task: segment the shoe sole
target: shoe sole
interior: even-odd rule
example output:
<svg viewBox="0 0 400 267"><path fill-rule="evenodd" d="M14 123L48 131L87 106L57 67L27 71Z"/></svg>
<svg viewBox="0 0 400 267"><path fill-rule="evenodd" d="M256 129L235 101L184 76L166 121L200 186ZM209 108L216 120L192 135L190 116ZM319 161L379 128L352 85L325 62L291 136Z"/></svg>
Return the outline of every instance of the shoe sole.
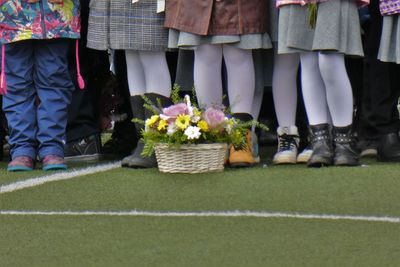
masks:
<svg viewBox="0 0 400 267"><path fill-rule="evenodd" d="M274 160L273 163L275 165L286 165L284 164L292 165L297 163L297 161L296 160L292 160L288 159L290 160Z"/></svg>
<svg viewBox="0 0 400 267"><path fill-rule="evenodd" d="M316 157L314 158L310 158L310 159L307 163L307 167L311 167L318 168L323 167L332 166L333 161L325 158L320 157Z"/></svg>
<svg viewBox="0 0 400 267"><path fill-rule="evenodd" d="M63 159L67 162L85 162L98 161L102 159L102 154L93 154L89 155L84 155L74 156L66 157Z"/></svg>
<svg viewBox="0 0 400 267"><path fill-rule="evenodd" d="M29 171L33 171L33 168L26 167L20 166L12 166L14 167L9 167L8 166L7 171L12 172L18 172Z"/></svg>
<svg viewBox="0 0 400 267"><path fill-rule="evenodd" d="M63 164L48 164L50 165L43 166L42 169L44 171L50 171L63 170L67 170L67 165Z"/></svg>
<svg viewBox="0 0 400 267"><path fill-rule="evenodd" d="M296 163L302 164L306 164L310 158L311 157L311 153L310 155L299 155L296 160L298 162Z"/></svg>
<svg viewBox="0 0 400 267"><path fill-rule="evenodd" d="M229 162L229 167L234 168L242 168L252 167L257 164L254 162L255 163L241 162L237 162L233 163Z"/></svg>
<svg viewBox="0 0 400 267"><path fill-rule="evenodd" d="M363 150L360 155L360 157L365 158L372 158L377 156L377 150L375 149L365 149L367 150Z"/></svg>

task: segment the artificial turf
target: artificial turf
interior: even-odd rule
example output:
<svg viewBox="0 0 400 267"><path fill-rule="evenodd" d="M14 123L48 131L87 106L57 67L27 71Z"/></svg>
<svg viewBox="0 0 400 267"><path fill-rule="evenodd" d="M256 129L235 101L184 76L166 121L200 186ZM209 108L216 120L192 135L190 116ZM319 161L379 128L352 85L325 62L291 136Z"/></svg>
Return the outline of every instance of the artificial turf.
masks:
<svg viewBox="0 0 400 267"><path fill-rule="evenodd" d="M400 224L376 222L337 221L259 218L179 218L80 216L18 216L0 215L0 266L396 266L400 265L398 240L400 235ZM156 169L144 170L119 169L52 183L0 195L0 210L80 211L84 210L105 211L145 210L152 211L217 211L238 210L294 212L324 214L375 215L400 216L400 164L379 164L368 160L363 167L309 169L303 166L260 166L251 169L227 170L221 173L214 173L190 175L178 174L161 174ZM5 171L0 171L0 185L27 178L27 173L4 177ZM35 176L48 173L37 171L28 175Z"/></svg>

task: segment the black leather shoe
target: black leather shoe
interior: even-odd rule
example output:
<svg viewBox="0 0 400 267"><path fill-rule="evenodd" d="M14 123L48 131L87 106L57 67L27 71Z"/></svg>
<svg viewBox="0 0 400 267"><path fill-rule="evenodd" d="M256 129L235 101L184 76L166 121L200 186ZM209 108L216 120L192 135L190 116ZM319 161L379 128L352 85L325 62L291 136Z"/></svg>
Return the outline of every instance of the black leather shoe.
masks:
<svg viewBox="0 0 400 267"><path fill-rule="evenodd" d="M378 146L378 158L377 156L378 161L387 162L400 162L400 142L399 137L397 133L391 133L384 135L380 138Z"/></svg>
<svg viewBox="0 0 400 267"><path fill-rule="evenodd" d="M333 152L332 141L329 124L319 124L317 125L310 125L310 138L313 152L307 163L307 167L317 167L328 166L332 165L333 156Z"/></svg>
<svg viewBox="0 0 400 267"><path fill-rule="evenodd" d="M352 134L352 125L344 127L334 127L333 131L334 133L334 166L359 166L359 153L356 147L353 135Z"/></svg>

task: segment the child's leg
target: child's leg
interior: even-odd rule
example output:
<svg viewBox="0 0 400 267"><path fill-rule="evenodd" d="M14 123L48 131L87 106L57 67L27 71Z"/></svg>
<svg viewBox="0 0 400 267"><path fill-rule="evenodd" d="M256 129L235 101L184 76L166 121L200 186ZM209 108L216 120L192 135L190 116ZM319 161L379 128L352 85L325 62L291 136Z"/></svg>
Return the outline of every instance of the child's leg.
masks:
<svg viewBox="0 0 400 267"><path fill-rule="evenodd" d="M319 68L325 85L327 101L329 108L330 114L332 117L333 126L343 127L352 124L353 112L353 95L351 85L347 73L344 60L344 55L337 53L319 53Z"/></svg>
<svg viewBox="0 0 400 267"><path fill-rule="evenodd" d="M226 45L223 48L223 53L227 71L227 83L230 106L233 113L233 116L243 121L248 121L252 120L252 107L255 88L255 75L253 59L251 50L245 50ZM251 132L249 129L246 136L246 145L243 149L237 150L232 147L230 151L229 162L232 167L247 167L252 165L256 162L253 156L253 148Z"/></svg>
<svg viewBox="0 0 400 267"><path fill-rule="evenodd" d="M297 158L299 142L299 136L297 127L295 125L296 119L297 97L297 76L299 64L299 54L287 54L277 55L276 53L274 60L273 83L273 94L275 109L279 126L277 130L278 138L278 144L277 153L273 156L273 164L294 164L297 162Z"/></svg>
<svg viewBox="0 0 400 267"><path fill-rule="evenodd" d="M158 52L140 51L139 55L143 68L145 77L146 85L146 93L155 93L166 97L170 97L171 89L171 78L166 58L165 52Z"/></svg>
<svg viewBox="0 0 400 267"><path fill-rule="evenodd" d="M306 109L309 122L310 125L314 125L321 124L329 122L328 106L326 98L325 86L320 73L318 59L318 53L312 52L308 52L306 53L301 53L300 57L301 61L302 89L305 107Z"/></svg>
<svg viewBox="0 0 400 267"><path fill-rule="evenodd" d="M310 125L310 134L313 152L307 163L308 167L317 167L331 165L333 158L333 152L331 135L330 133L328 108L326 98L325 87L320 73L318 61L318 53L312 52L309 52L300 54L302 73L302 87L305 106Z"/></svg>
<svg viewBox="0 0 400 267"><path fill-rule="evenodd" d="M54 155L62 158L64 155L65 133L67 120L67 107L70 102L72 92L75 88L71 80L68 68L68 63L67 54L69 45L69 41L60 39L59 40L43 41L39 41L35 42L35 67L34 80L36 89L40 102L37 108L37 124L38 128L37 139L39 143L39 156L42 160L46 155Z"/></svg>
<svg viewBox="0 0 400 267"><path fill-rule="evenodd" d="M245 50L226 45L223 48L223 53L227 71L227 83L230 106L233 113L243 113L252 114L252 108L255 86L255 76L253 59L251 50Z"/></svg>
<svg viewBox="0 0 400 267"><path fill-rule="evenodd" d="M221 76L222 56L222 46L218 45L205 44L200 46L195 50L194 73L194 82L197 98L200 106L209 106L215 104L219 105L222 101L222 80Z"/></svg>
<svg viewBox="0 0 400 267"><path fill-rule="evenodd" d="M358 152L355 148L352 133L353 103L353 97L351 85L346 71L343 54L335 53L319 53L319 63L321 74L324 80L329 108L333 123L334 160L333 158L334 165L341 166L354 166L358 165Z"/></svg>
<svg viewBox="0 0 400 267"><path fill-rule="evenodd" d="M165 52L128 51L125 51L127 64L129 86L131 95L130 100L132 110L134 118L144 120L150 116L147 110L145 110L142 95L146 94L148 99L150 99L154 104L159 98L163 103L168 102L171 89L171 80L167 63L166 61ZM139 168L145 168L156 167L156 161L155 157L142 157L141 154L145 144L139 140L135 149L130 156L125 157L122 161L122 167ZM136 133L139 138L144 127L141 123L135 123Z"/></svg>
<svg viewBox="0 0 400 267"><path fill-rule="evenodd" d="M32 42L26 41L6 45L5 71L8 87L8 92L3 97L3 109L7 118L10 134L9 142L11 147L11 157L13 159L19 156L27 156L32 159L36 159L36 149L37 145L36 138L36 122L35 89L33 83L33 75L34 63Z"/></svg>
<svg viewBox="0 0 400 267"><path fill-rule="evenodd" d="M130 94L131 96L140 95L144 94L146 91L146 82L142 63L141 63L138 51L130 50L125 50L126 63L127 69L128 82Z"/></svg>
<svg viewBox="0 0 400 267"><path fill-rule="evenodd" d="M297 98L297 76L299 64L299 54L283 54L281 55L276 55L274 59L273 84L272 84L275 109L279 126L284 127L290 126L294 126L296 118Z"/></svg>

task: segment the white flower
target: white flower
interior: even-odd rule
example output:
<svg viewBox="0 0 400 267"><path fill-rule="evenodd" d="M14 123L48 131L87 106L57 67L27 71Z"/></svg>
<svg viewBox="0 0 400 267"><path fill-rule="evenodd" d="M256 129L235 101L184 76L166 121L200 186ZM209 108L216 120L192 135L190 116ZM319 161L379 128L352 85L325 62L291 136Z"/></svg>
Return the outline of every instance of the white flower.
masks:
<svg viewBox="0 0 400 267"><path fill-rule="evenodd" d="M175 123L172 123L168 125L167 134L169 135L173 135L177 130Z"/></svg>
<svg viewBox="0 0 400 267"><path fill-rule="evenodd" d="M196 126L189 126L184 132L185 135L188 136L188 139L198 139L201 135L200 128Z"/></svg>

